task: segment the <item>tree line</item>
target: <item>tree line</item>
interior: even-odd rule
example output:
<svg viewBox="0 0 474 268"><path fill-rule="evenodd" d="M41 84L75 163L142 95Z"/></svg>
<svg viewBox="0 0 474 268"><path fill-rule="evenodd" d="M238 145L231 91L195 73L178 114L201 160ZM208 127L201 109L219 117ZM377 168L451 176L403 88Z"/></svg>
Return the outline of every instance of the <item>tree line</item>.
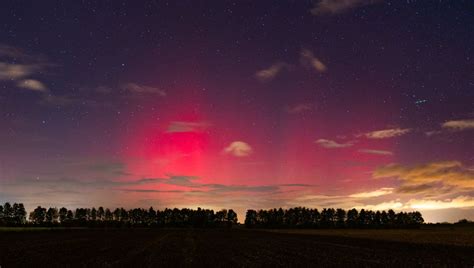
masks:
<svg viewBox="0 0 474 268"><path fill-rule="evenodd" d="M47 208L39 206L34 209L29 215L28 222L26 217L27 213L23 205L15 203L12 205L8 202L0 206L0 226L42 226L83 227L172 227L208 227L231 226L237 224L237 214L231 209L227 210L225 209L215 212L212 210L199 208L195 210L186 208L180 209L176 208L172 209L156 210L151 207L148 209L137 208L131 209L117 208L113 210L101 207L95 208L78 208L71 210L64 207L60 208L52 207Z"/></svg>
<svg viewBox="0 0 474 268"><path fill-rule="evenodd" d="M29 213L29 217L22 202L11 204L7 202L0 206L0 226L52 226L75 227L99 227L103 226L118 227L214 227L225 226L229 227L237 224L238 220L237 215L232 209L224 209L216 212L212 210L199 208L195 210L186 208L180 209L176 208L172 209L156 210L152 207L148 209L138 208L131 209L117 208L113 210L101 207L68 209L64 207L60 208L52 207L47 208L39 206ZM361 210L351 209L347 211L343 209L325 208L321 210L302 207L296 207L287 209L247 210L245 220L245 226L251 228L415 228L423 224L424 220L420 212L400 212L396 213L392 210L384 211Z"/></svg>
<svg viewBox="0 0 474 268"><path fill-rule="evenodd" d="M347 211L343 209L325 208L321 210L302 207L296 207L288 209L276 208L268 210L249 210L246 212L245 225L250 228L254 227L267 228L416 228L423 224L424 220L420 212L402 212L396 213L392 210L384 211L375 211L362 209L359 211L356 209L351 209Z"/></svg>

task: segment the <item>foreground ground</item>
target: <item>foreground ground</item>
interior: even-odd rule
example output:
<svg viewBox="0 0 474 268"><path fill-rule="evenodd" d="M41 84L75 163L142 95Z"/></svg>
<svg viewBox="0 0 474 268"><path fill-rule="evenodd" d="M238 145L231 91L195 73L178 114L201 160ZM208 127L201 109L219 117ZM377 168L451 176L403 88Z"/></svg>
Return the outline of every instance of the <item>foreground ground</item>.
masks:
<svg viewBox="0 0 474 268"><path fill-rule="evenodd" d="M356 230L343 232L336 230L320 230L295 233L291 231L272 231L237 229L134 229L96 230L74 230L0 231L0 267L27 266L77 266L86 267L127 266L131 267L186 266L246 266L313 266L376 267L385 266L400 267L405 266L474 267L474 237L467 230L446 230L452 238L459 234L460 240L452 239L447 242L430 240L434 233L428 232L422 236L424 230L380 231L364 231ZM395 239L399 236L417 237L416 242L409 239ZM451 241L465 241L458 243Z"/></svg>

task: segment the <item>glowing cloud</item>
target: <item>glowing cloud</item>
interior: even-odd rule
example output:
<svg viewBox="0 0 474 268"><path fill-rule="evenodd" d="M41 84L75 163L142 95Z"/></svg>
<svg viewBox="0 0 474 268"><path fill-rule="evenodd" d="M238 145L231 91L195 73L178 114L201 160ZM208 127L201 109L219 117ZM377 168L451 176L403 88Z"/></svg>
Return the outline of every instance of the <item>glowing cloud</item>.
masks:
<svg viewBox="0 0 474 268"><path fill-rule="evenodd" d="M368 192L363 192L350 195L349 196L349 197L358 198L368 198L381 196L386 195L393 193L394 188L380 188L380 189Z"/></svg>
<svg viewBox="0 0 474 268"><path fill-rule="evenodd" d="M244 157L250 155L253 151L252 147L248 144L246 142L240 141L234 141L228 146L224 149L224 153L234 155L232 156L240 157Z"/></svg>
<svg viewBox="0 0 474 268"><path fill-rule="evenodd" d="M408 128L403 129L399 128L394 128L392 129L387 129L369 132L365 134L364 134L367 138L374 139L382 139L396 137L401 136L410 132L412 130Z"/></svg>
<svg viewBox="0 0 474 268"><path fill-rule="evenodd" d="M447 209L450 208L463 208L474 207L474 198L467 196L460 196L453 199L443 200L421 200L413 199L407 202L407 207L414 209L427 210Z"/></svg>
<svg viewBox="0 0 474 268"><path fill-rule="evenodd" d="M17 84L18 87L31 90L36 91L46 92L47 90L46 86L44 84L37 80L31 79L27 79L19 82Z"/></svg>
<svg viewBox="0 0 474 268"><path fill-rule="evenodd" d="M19 64L12 64L4 63L0 62L0 80L13 80L22 78L31 74L34 73L37 68L36 66Z"/></svg>
<svg viewBox="0 0 474 268"><path fill-rule="evenodd" d="M190 122L178 121L175 121L171 122L166 132L170 133L187 132L202 132L206 130L210 125L209 123L205 122Z"/></svg>
<svg viewBox="0 0 474 268"><path fill-rule="evenodd" d="M274 78L288 65L282 62L278 62L269 67L269 68L258 71L255 76L256 76L256 78L263 82L270 81L274 79Z"/></svg>
<svg viewBox="0 0 474 268"><path fill-rule="evenodd" d="M354 144L351 142L343 143L339 143L335 141L326 139L318 139L318 140L314 142L318 144L322 147L330 149L340 148L344 148L352 146Z"/></svg>
<svg viewBox="0 0 474 268"><path fill-rule="evenodd" d="M363 153L379 155L393 155L393 153L389 151L383 150L364 149L359 149L361 150L357 150L362 153Z"/></svg>
<svg viewBox="0 0 474 268"><path fill-rule="evenodd" d="M300 59L301 63L305 66L311 67L318 72L324 72L328 69L327 68L324 63L314 56L312 52L306 49L303 49L300 54L301 58Z"/></svg>
<svg viewBox="0 0 474 268"><path fill-rule="evenodd" d="M359 210L361 209L377 211L393 209L402 209L404 206L404 204L398 201L391 201L387 202L383 202L378 204L368 205L370 204L359 206L353 207Z"/></svg>
<svg viewBox="0 0 474 268"><path fill-rule="evenodd" d="M474 129L474 119L468 119L464 120L456 120L448 121L442 124L442 127L445 128L455 130L459 130Z"/></svg>
<svg viewBox="0 0 474 268"><path fill-rule="evenodd" d="M373 178L396 178L402 182L401 189L405 188L413 192L417 190L424 191L431 188L434 189L438 189L444 186L448 186L460 189L474 189L474 170L464 167L459 161L446 161L444 162L435 162L417 166L410 167L406 167L396 164L392 164L376 169L373 174Z"/></svg>

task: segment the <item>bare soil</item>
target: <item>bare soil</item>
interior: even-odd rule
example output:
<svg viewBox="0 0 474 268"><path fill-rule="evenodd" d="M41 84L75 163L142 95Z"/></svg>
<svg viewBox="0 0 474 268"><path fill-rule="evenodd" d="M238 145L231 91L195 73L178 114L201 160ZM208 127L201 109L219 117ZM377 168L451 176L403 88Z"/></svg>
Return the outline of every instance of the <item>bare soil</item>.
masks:
<svg viewBox="0 0 474 268"><path fill-rule="evenodd" d="M167 267L269 267L273 266L324 267L474 267L474 246L436 243L427 242L423 243L388 240L370 238L370 231L366 231L368 237L341 235L323 231L311 234L280 232L270 232L263 230L231 229L80 229L74 230L8 231L0 232L0 264L1 268L22 266L27 267Z"/></svg>

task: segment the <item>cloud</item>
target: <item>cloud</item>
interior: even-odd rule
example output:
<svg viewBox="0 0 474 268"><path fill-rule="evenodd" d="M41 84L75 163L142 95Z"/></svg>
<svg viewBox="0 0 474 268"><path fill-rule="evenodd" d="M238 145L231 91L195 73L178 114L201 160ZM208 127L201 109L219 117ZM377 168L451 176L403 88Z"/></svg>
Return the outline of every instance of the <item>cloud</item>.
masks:
<svg viewBox="0 0 474 268"><path fill-rule="evenodd" d="M324 139L318 139L318 140L314 142L318 144L322 147L330 149L339 148L343 148L350 147L354 144L352 142L342 143L337 143L336 141Z"/></svg>
<svg viewBox="0 0 474 268"><path fill-rule="evenodd" d="M314 105L306 103L300 103L302 104L297 104L293 106L289 107L287 107L287 112L290 114L298 114L303 113L308 111L312 111L314 109Z"/></svg>
<svg viewBox="0 0 474 268"><path fill-rule="evenodd" d="M231 143L224 149L224 153L234 155L232 156L240 157L244 157L250 155L253 151L252 147L248 144L246 142L240 141L235 141Z"/></svg>
<svg viewBox="0 0 474 268"><path fill-rule="evenodd" d="M255 75L257 79L263 82L271 81L272 80L283 70L287 67L287 64L282 62L277 62L269 67L269 68L258 71Z"/></svg>
<svg viewBox="0 0 474 268"><path fill-rule="evenodd" d="M106 86L101 85L97 87L96 86L95 91L101 94L108 94L112 92L112 88L107 86Z"/></svg>
<svg viewBox="0 0 474 268"><path fill-rule="evenodd" d="M345 12L352 9L381 2L380 0L321 0L316 3L313 9L310 10L313 15L326 15L337 14Z"/></svg>
<svg viewBox="0 0 474 268"><path fill-rule="evenodd" d="M40 66L32 65L16 64L12 64L1 62L0 63L0 80L14 80L23 78L32 74L38 70Z"/></svg>
<svg viewBox="0 0 474 268"><path fill-rule="evenodd" d="M463 120L454 120L448 121L443 123L442 126L444 128L460 131L461 130L474 129L474 119L467 119Z"/></svg>
<svg viewBox="0 0 474 268"><path fill-rule="evenodd" d="M48 94L44 95L40 103L44 105L52 105L63 106L82 103L81 104L91 103L89 102L91 101L70 96L59 96Z"/></svg>
<svg viewBox="0 0 474 268"><path fill-rule="evenodd" d="M441 131L433 130L431 131L427 131L426 130L425 135L429 137L443 133Z"/></svg>
<svg viewBox="0 0 474 268"><path fill-rule="evenodd" d="M326 65L317 58L315 57L311 51L303 48L300 54L300 61L302 65L312 68L318 72L325 72L327 69Z"/></svg>
<svg viewBox="0 0 474 268"><path fill-rule="evenodd" d="M18 82L17 85L18 87L27 89L35 91L47 92L48 91L45 85L41 82L37 80L31 79L26 79Z"/></svg>
<svg viewBox="0 0 474 268"><path fill-rule="evenodd" d="M0 58L4 57L9 58L21 58L24 56L24 52L21 49L3 44L0 44Z"/></svg>
<svg viewBox="0 0 474 268"><path fill-rule="evenodd" d="M397 188L396 192L399 193L412 194L416 194L430 191L435 188L442 188L436 183L428 183L428 184L408 185L403 185Z"/></svg>
<svg viewBox="0 0 474 268"><path fill-rule="evenodd" d="M52 65L43 58L39 56L35 56L29 55L22 51L21 49L10 46L4 44L0 44L0 81L9 81L16 82L16 87L37 91L47 92L46 86L41 82L35 79L29 79L28 77L43 71L47 67Z"/></svg>
<svg viewBox="0 0 474 268"><path fill-rule="evenodd" d="M377 179L382 178L395 178L403 183L399 186L406 192L425 191L428 189L428 185L433 186L432 189L437 190L444 187L452 187L457 190L470 189L470 190L474 189L474 170L463 166L459 161L445 161L443 162L436 162L415 166L408 166L408 167L397 164L390 164L376 169L373 173L373 177Z"/></svg>
<svg viewBox="0 0 474 268"><path fill-rule="evenodd" d="M227 185L223 184L203 183L198 182L199 177L191 176L171 176L168 178L147 178L136 181L135 184L139 185L144 184L164 184L168 185L195 188L199 189L201 193L218 193L241 192L275 192L279 191L283 187L312 187L312 185L304 184L292 184L270 185ZM160 192L163 190L159 190Z"/></svg>
<svg viewBox="0 0 474 268"><path fill-rule="evenodd" d="M474 207L474 198L470 196L460 196L452 199L442 200L423 200L413 199L407 202L406 206L412 209L427 210L433 210L453 208L465 208Z"/></svg>
<svg viewBox="0 0 474 268"><path fill-rule="evenodd" d="M133 93L140 94L154 94L162 97L166 96L166 92L158 88L149 86L141 85L134 83L127 83L120 86L120 89Z"/></svg>
<svg viewBox="0 0 474 268"><path fill-rule="evenodd" d="M178 121L174 121L170 123L166 132L168 133L172 133L193 132L202 132L206 130L206 129L210 127L210 123L206 122L192 122Z"/></svg>
<svg viewBox="0 0 474 268"><path fill-rule="evenodd" d="M358 150L359 152L364 153L380 155L392 155L394 154L390 151L382 150L366 149L362 149Z"/></svg>
<svg viewBox="0 0 474 268"><path fill-rule="evenodd" d="M380 188L380 189L368 192L363 192L349 195L349 197L358 198L368 198L377 197L390 194L393 193L394 188Z"/></svg>
<svg viewBox="0 0 474 268"><path fill-rule="evenodd" d="M405 206L404 205L402 202L398 201L395 201L391 200L393 201L379 203L377 204L366 204L359 206L357 206L353 207L359 210L363 209L368 210L379 211L392 209L395 210L401 209Z"/></svg>
<svg viewBox="0 0 474 268"><path fill-rule="evenodd" d="M364 134L367 138L374 139L382 139L396 137L401 136L410 132L412 130L408 128L403 129L401 128L393 128L391 129L387 129L374 131Z"/></svg>

